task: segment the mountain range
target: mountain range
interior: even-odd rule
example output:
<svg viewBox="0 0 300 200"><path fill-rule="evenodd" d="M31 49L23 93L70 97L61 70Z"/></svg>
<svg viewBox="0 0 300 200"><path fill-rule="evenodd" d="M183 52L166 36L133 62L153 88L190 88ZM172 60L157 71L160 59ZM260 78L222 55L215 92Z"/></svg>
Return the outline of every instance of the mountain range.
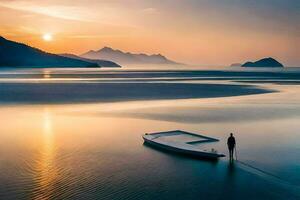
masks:
<svg viewBox="0 0 300 200"><path fill-rule="evenodd" d="M96 63L87 62L82 60L70 58L65 57L54 54L48 53L36 48L28 46L28 45L8 40L0 36L0 66L3 67L98 67L100 66Z"/></svg>
<svg viewBox="0 0 300 200"><path fill-rule="evenodd" d="M80 60L92 63L95 63L102 67L116 68L120 68L122 67L118 64L114 62L106 60L91 59L85 58L72 54L58 54L61 56L74 59Z"/></svg>
<svg viewBox="0 0 300 200"><path fill-rule="evenodd" d="M116 63L127 64L169 64L173 65L178 63L168 59L164 56L160 54L149 55L141 53L142 54L136 54L128 52L127 53L107 47L105 47L97 51L92 50L79 56L72 54L60 54L60 55L49 53L22 43L20 43L5 39L5 38L0 36L0 67L122 67ZM282 64L273 58L269 57L270 58L264 58L254 62L249 61L241 65L243 67L284 67ZM240 65L239 63L234 65Z"/></svg>
<svg viewBox="0 0 300 200"><path fill-rule="evenodd" d="M89 59L102 59L109 60L122 64L170 64L172 65L179 64L171 60L160 54L148 55L143 53L137 54L128 52L124 52L120 50L116 50L109 47L105 47L97 51L91 50L79 56Z"/></svg>

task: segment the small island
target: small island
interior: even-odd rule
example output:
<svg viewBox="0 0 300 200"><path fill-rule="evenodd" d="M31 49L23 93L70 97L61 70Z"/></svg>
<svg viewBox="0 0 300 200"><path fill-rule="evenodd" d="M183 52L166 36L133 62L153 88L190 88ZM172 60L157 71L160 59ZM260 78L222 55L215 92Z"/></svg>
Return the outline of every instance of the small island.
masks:
<svg viewBox="0 0 300 200"><path fill-rule="evenodd" d="M283 67L285 66L273 58L269 57L270 58L264 58L254 62L250 62L250 61L247 62L240 66L245 67Z"/></svg>

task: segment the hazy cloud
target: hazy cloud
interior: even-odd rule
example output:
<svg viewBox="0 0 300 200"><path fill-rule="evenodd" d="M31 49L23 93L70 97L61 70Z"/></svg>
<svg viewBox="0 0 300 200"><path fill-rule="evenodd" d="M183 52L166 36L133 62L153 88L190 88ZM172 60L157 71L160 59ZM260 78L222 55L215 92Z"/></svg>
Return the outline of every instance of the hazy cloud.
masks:
<svg viewBox="0 0 300 200"><path fill-rule="evenodd" d="M40 5L34 2L30 1L0 1L0 6L12 9L23 11L25 11L48 16L58 18L69 20L88 21L90 21L95 20L95 16L91 14L91 13L88 9L80 7L73 6L55 5Z"/></svg>

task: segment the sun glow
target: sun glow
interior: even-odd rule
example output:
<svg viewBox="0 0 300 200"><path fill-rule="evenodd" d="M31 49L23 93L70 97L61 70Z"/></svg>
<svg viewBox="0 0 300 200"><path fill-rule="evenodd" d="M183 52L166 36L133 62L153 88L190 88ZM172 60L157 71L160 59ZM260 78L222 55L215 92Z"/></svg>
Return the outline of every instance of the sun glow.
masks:
<svg viewBox="0 0 300 200"><path fill-rule="evenodd" d="M53 36L51 34L47 33L42 36L43 40L47 41L51 41L53 38Z"/></svg>

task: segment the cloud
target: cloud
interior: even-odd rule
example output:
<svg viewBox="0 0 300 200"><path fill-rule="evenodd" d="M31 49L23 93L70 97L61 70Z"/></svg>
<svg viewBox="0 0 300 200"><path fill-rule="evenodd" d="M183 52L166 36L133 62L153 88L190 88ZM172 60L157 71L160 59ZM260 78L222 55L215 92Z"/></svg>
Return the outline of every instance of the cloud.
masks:
<svg viewBox="0 0 300 200"><path fill-rule="evenodd" d="M68 20L87 21L92 21L96 18L92 15L90 11L82 7L71 6L61 5L39 5L32 2L20 1L0 1L0 6L16 10L31 12L32 13L44 15L57 18Z"/></svg>
<svg viewBox="0 0 300 200"><path fill-rule="evenodd" d="M110 37L108 38L117 37L122 37L125 35L123 34L105 34L101 33L101 34L94 35L90 34L92 35L85 34L73 35L66 36L66 38L77 39L93 39L106 38Z"/></svg>
<svg viewBox="0 0 300 200"><path fill-rule="evenodd" d="M142 13L153 15L151 14L157 14L158 12L159 11L155 8L149 7L151 8L148 8L142 9Z"/></svg>

